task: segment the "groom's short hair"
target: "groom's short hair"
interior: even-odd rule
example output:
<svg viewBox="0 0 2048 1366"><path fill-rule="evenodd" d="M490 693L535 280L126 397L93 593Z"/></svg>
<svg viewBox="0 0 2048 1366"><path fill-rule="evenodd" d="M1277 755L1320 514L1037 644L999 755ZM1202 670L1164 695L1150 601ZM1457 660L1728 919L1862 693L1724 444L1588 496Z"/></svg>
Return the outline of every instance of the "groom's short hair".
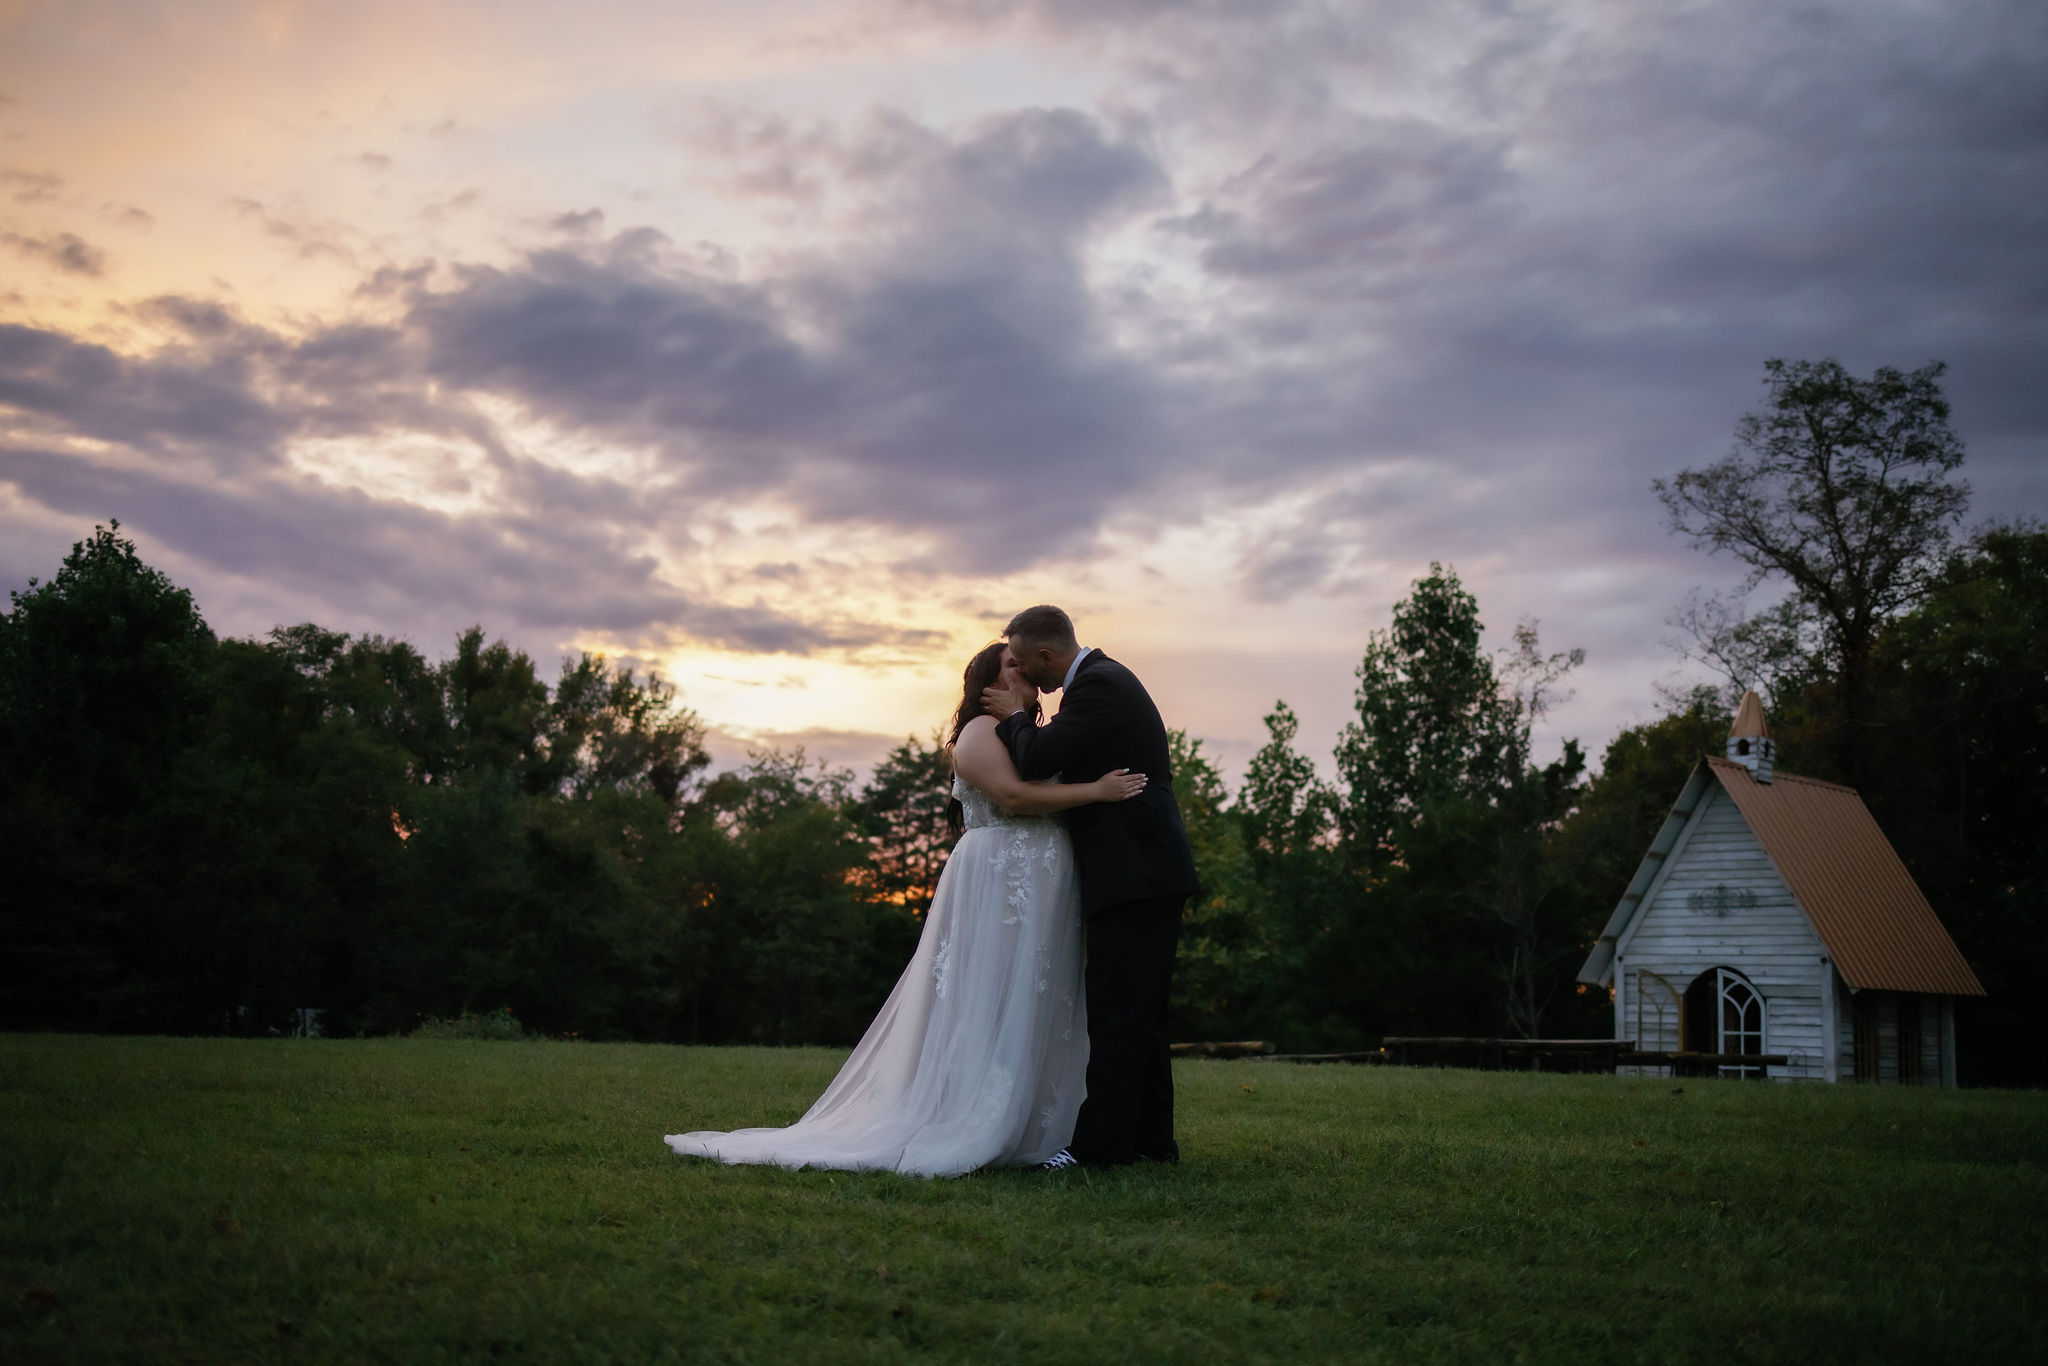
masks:
<svg viewBox="0 0 2048 1366"><path fill-rule="evenodd" d="M1004 630L1004 636L1014 642L1022 642L1027 648L1050 647L1063 650L1077 646L1077 639L1071 618L1060 608L1050 605L1038 605L1027 608L1014 616Z"/></svg>

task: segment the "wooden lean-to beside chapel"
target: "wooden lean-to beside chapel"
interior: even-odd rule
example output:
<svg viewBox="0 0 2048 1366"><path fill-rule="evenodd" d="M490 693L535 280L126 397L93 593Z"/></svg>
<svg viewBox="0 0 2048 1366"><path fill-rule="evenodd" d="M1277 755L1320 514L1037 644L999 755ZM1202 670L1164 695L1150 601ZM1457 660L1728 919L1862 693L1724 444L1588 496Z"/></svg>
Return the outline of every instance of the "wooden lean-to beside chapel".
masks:
<svg viewBox="0 0 2048 1366"><path fill-rule="evenodd" d="M1723 1074L1954 1086L1956 1078L1955 998L1985 992L1856 791L1845 786L1774 771L1775 748L1757 695L1745 694L1721 758L1708 757L1695 769L1578 976L1580 981L1613 989L1615 1035L1646 1051L1785 1056L1785 1065L1721 1067Z"/></svg>

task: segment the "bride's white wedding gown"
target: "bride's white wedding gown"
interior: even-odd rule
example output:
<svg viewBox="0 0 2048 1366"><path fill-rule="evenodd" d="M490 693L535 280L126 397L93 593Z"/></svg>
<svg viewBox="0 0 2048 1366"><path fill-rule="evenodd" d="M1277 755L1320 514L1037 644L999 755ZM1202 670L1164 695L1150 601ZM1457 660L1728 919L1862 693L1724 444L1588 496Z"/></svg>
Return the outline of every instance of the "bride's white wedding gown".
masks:
<svg viewBox="0 0 2048 1366"><path fill-rule="evenodd" d="M1082 982L1082 934L1073 853L1064 825L1054 818L1012 815L956 776L953 791L964 807L966 829L942 871L915 955L878 1015L829 1087L798 1122L788 1127L666 1135L676 1153L738 1163L843 1169L879 1169L931 1176L959 1175L986 1166L1034 1166L1068 1143L1084 1093L1088 1046Z"/></svg>

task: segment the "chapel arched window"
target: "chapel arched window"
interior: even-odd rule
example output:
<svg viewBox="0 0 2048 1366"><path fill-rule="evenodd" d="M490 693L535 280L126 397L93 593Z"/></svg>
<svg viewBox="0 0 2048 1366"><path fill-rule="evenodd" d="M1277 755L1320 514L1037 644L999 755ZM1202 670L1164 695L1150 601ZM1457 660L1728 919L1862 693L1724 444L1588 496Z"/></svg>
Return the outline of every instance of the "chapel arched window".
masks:
<svg viewBox="0 0 2048 1366"><path fill-rule="evenodd" d="M1766 1012L1764 999L1744 977L1729 968L1715 968L1718 1024L1717 1051L1726 1054L1761 1054L1765 1052ZM1766 1074L1762 1066L1727 1064L1718 1069L1723 1076L1762 1078Z"/></svg>

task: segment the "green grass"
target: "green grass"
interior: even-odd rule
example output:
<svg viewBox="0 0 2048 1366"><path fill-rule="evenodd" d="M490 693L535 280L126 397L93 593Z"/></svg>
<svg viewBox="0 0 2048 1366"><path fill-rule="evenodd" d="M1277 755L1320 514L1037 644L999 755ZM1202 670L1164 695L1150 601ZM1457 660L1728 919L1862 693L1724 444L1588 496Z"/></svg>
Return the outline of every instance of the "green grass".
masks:
<svg viewBox="0 0 2048 1366"><path fill-rule="evenodd" d="M793 1120L835 1071L837 1052L413 1040L288 1042L0 1036L0 1359L8 1362L862 1361L1179 1362L2014 1361L2048 1338L2048 1094L1712 1083L1527 1075L1226 1062L1179 1065L1183 1165L1055 1178L1001 1172L952 1181L723 1167L669 1155L662 1133Z"/></svg>

